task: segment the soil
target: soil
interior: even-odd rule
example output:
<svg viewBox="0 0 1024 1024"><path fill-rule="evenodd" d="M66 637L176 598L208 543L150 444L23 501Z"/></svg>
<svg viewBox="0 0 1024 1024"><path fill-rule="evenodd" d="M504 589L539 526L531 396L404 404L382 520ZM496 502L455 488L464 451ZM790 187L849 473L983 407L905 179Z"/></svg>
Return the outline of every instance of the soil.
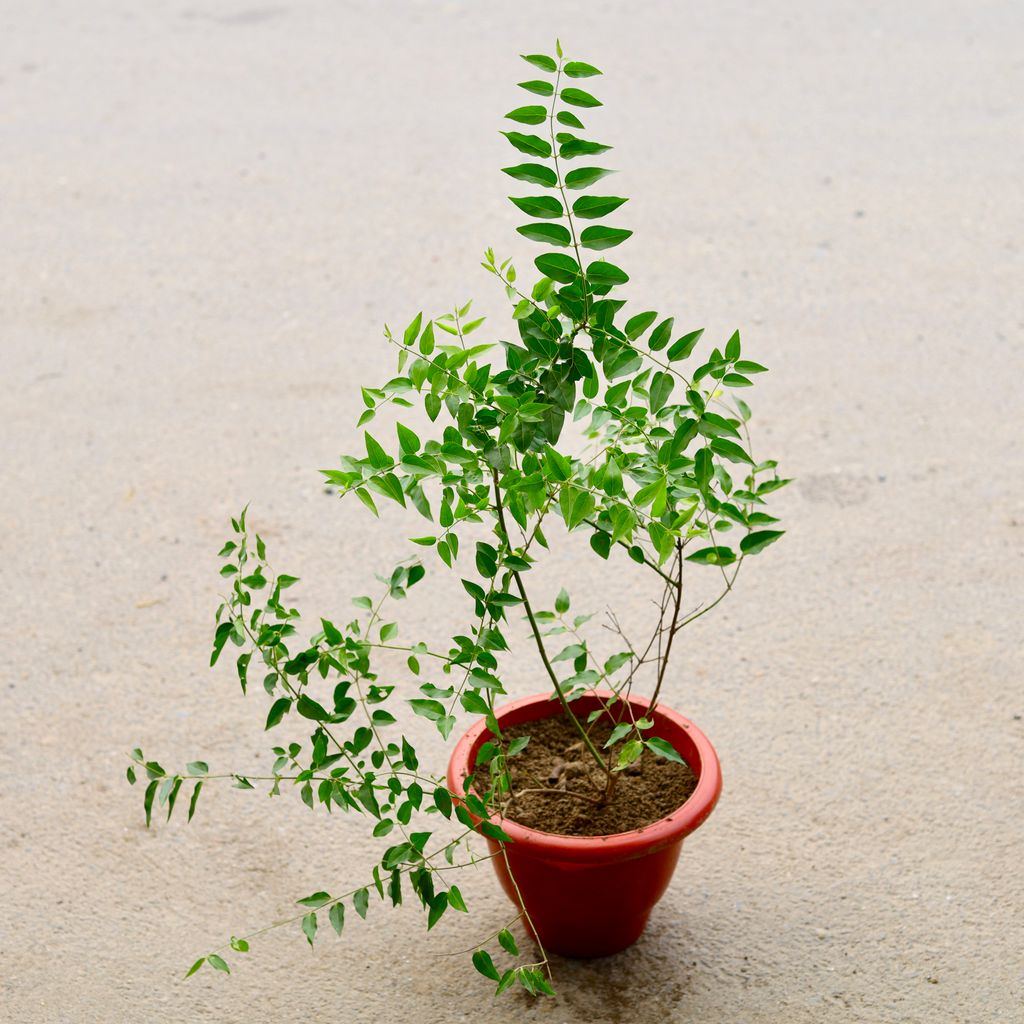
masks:
<svg viewBox="0 0 1024 1024"><path fill-rule="evenodd" d="M670 814L685 802L696 787L697 778L688 766L671 762L645 751L637 762L616 775L611 799L599 805L606 779L581 741L577 729L563 714L505 729L506 741L529 735L530 741L525 750L509 759L513 790L517 795L505 808L506 816L517 823L544 832L577 836L603 836L631 831L648 825ZM588 727L591 738L600 750L608 739L614 723L598 722ZM613 764L622 743L607 750Z"/></svg>

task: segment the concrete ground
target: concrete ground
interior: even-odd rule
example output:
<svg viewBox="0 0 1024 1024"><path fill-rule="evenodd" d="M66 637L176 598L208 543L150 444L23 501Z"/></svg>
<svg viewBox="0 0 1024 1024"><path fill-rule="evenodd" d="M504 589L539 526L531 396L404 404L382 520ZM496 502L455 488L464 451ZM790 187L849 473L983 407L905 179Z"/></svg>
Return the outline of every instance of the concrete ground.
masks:
<svg viewBox="0 0 1024 1024"><path fill-rule="evenodd" d="M1021 448L1024 23L1014 2L543 3L50 0L0 6L0 355L3 471L0 507L4 664L0 694L0 1019L13 1022L500 1021L586 1022L1008 1022L1024 1020L1024 700L1020 668L1024 462ZM328 498L315 472L355 445L360 384L385 380L393 366L379 329L475 296L499 335L509 327L503 299L476 264L485 245L528 261L499 172L509 153L496 132L527 71L515 54L549 47L557 33L573 54L602 66L600 137L611 142L634 239L622 251L633 297L721 340L740 326L748 353L773 369L753 395L760 444L799 481L779 497L789 536L754 563L730 601L689 630L667 698L703 726L720 751L727 788L715 815L688 843L675 881L637 946L610 961L556 964L557 1000L493 999L459 951L500 926L509 912L486 865L464 879L474 911L425 935L419 913L380 910L310 951L295 927L260 940L230 978L208 972L182 983L181 970L212 945L290 913L296 896L360 884L376 852L357 819L312 815L296 800L211 789L194 822L143 828L140 793L124 784L125 752L137 744L169 765L202 756L218 769L267 767L261 694L241 700L230 667L205 668L227 517L248 501L280 567L304 579L293 593L310 612L332 614L404 551L410 524ZM648 608L639 578L568 550L552 556L543 579L636 621ZM407 607L410 633L445 629L450 611L437 597ZM527 648L515 670L520 694L542 688Z"/></svg>

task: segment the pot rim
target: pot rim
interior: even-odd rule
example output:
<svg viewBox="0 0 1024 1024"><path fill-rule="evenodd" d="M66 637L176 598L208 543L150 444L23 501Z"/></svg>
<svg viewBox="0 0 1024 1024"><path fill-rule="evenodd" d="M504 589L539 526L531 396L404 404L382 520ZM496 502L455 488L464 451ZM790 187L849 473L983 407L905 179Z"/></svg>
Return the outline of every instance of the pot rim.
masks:
<svg viewBox="0 0 1024 1024"><path fill-rule="evenodd" d="M667 721L687 732L697 756L697 764L688 761L698 778L696 788L684 804L661 819L631 831L603 836L572 836L538 831L492 813L490 820L501 827L516 844L559 859L578 861L625 859L645 854L680 841L700 826L712 811L720 795L722 783L719 760L711 742L693 722L659 701L654 713L655 720ZM454 748L449 763L447 776L448 788L455 799L462 800L465 795L463 780L469 772L469 760L476 744L491 734L482 719L464 733ZM498 719L524 708L550 705L551 694L546 693L518 699L494 710ZM650 701L639 695L625 698L641 716L650 709ZM616 695L607 690L598 690L581 697L582 702L591 697L608 699Z"/></svg>

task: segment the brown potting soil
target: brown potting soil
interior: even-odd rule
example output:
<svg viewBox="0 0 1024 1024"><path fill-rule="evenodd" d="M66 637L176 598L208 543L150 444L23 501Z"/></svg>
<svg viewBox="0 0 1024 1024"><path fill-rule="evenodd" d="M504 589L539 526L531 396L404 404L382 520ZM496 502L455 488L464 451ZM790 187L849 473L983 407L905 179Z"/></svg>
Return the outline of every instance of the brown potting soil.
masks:
<svg viewBox="0 0 1024 1024"><path fill-rule="evenodd" d="M606 778L587 749L574 725L564 714L508 728L502 733L506 741L528 736L530 740L524 751L508 759L514 797L505 805L504 815L511 820L538 831L577 836L602 836L631 831L650 824L672 813L690 797L698 780L690 768L654 755L645 749L638 761L623 771L614 773L614 787L608 802L600 803ZM613 723L599 721L590 726L584 725L595 746L615 765L622 742L604 751Z"/></svg>

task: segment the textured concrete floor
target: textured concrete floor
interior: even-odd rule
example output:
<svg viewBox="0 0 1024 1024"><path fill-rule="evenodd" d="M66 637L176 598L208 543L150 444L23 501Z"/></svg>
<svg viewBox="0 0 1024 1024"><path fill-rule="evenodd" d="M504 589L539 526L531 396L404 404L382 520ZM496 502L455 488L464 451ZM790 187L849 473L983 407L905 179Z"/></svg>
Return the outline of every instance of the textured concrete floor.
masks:
<svg viewBox="0 0 1024 1024"><path fill-rule="evenodd" d="M0 3L0 241L2 680L0 691L0 1020L16 1022L470 1021L625 1022L1009 1022L1024 1019L1024 702L1020 667L1024 466L1021 449L1024 18L1013 2L796 3L268 3L239 0ZM217 769L267 765L259 695L242 701L229 672L205 669L225 519L247 500L281 567L304 578L295 594L310 611L331 614L402 552L407 527L393 516L384 527L324 494L316 472L353 444L359 384L390 374L379 326L472 297L496 315L504 303L476 262L486 244L527 259L498 168L508 155L496 131L524 70L515 53L545 47L557 32L575 54L606 69L599 134L611 142L635 238L623 252L633 296L721 339L739 325L750 354L774 370L755 394L760 446L800 480L779 498L790 535L755 563L733 599L690 631L667 697L706 729L721 753L727 788L715 816L687 845L676 880L637 947L607 962L557 964L558 1000L492 999L457 951L501 924L507 912L488 868L465 880L476 913L424 935L418 913L382 911L311 953L296 930L266 938L230 978L211 974L180 982L181 968L211 945L284 915L297 895L361 883L374 852L355 820L313 816L296 800L212 791L195 822L144 831L138 794L123 783L124 752L137 743L170 764L204 755ZM619 581L569 550L552 557L543 578L640 618L648 595L629 571ZM412 631L433 626L438 600L409 603ZM515 672L521 693L541 688L526 653Z"/></svg>

